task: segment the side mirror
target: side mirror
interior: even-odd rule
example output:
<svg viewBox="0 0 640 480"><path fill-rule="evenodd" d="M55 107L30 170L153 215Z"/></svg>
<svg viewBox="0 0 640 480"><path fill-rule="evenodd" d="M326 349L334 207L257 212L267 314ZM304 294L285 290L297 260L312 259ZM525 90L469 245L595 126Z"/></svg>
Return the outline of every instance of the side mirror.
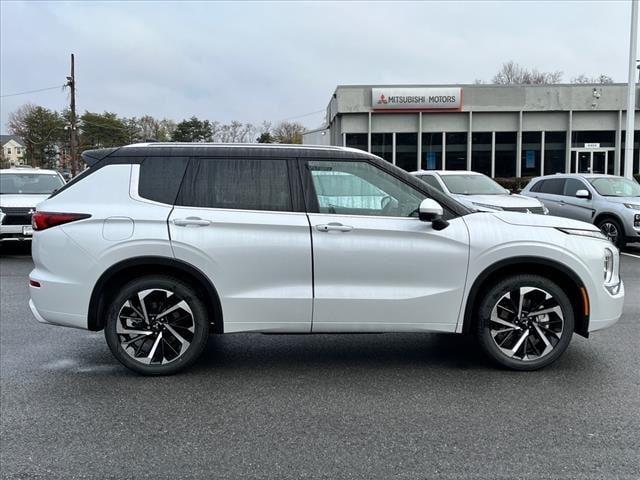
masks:
<svg viewBox="0 0 640 480"><path fill-rule="evenodd" d="M442 218L444 212L442 207L439 203L432 199L427 198L422 201L419 207L419 220L426 222L431 222L434 230L441 230L447 227L450 224Z"/></svg>
<svg viewBox="0 0 640 480"><path fill-rule="evenodd" d="M504 190L507 195L511 195L512 193L513 192L509 189L507 189L505 188Z"/></svg>
<svg viewBox="0 0 640 480"><path fill-rule="evenodd" d="M575 196L578 198L584 198L586 199L591 198L591 195L588 190L584 189L579 189L581 190L577 190Z"/></svg>

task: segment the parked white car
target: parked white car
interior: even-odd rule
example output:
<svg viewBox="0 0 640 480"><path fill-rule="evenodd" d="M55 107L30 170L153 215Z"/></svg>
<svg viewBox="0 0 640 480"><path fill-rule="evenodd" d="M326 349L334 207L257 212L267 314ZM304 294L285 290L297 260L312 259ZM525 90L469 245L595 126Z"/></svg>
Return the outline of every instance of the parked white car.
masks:
<svg viewBox="0 0 640 480"><path fill-rule="evenodd" d="M35 231L32 251L35 267L30 276L31 311L40 322L105 332L107 343L118 361L137 372L154 375L174 373L195 361L204 350L209 333L259 332L284 333L416 332L474 332L485 352L501 365L518 370L538 369L556 360L568 346L574 332L584 336L614 324L622 314L624 287L619 275L619 251L591 224L561 218L505 212L475 213L406 172L373 155L357 150L333 147L153 143L84 152L83 157L92 167L39 205L32 219Z"/></svg>
<svg viewBox="0 0 640 480"><path fill-rule="evenodd" d="M6 169L0 169L0 242L10 241L31 240L32 236L31 216L37 204L46 199L55 190L63 186L65 182L62 176L54 170L36 169L25 167Z"/></svg>
<svg viewBox="0 0 640 480"><path fill-rule="evenodd" d="M452 197L472 210L483 211L509 211L540 214L548 214L548 209L540 202L534 199L510 192L492 179L481 173L470 171L447 171L421 170L410 173L424 181L434 188Z"/></svg>

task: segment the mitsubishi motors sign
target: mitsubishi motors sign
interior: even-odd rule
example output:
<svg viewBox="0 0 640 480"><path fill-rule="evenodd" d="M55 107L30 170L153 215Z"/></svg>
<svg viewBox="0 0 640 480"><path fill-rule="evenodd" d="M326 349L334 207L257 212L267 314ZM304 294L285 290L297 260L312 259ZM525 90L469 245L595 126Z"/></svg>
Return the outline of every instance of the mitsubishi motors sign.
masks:
<svg viewBox="0 0 640 480"><path fill-rule="evenodd" d="M458 87L436 87L432 88L372 88L372 108L376 110L458 110L462 107L462 89Z"/></svg>

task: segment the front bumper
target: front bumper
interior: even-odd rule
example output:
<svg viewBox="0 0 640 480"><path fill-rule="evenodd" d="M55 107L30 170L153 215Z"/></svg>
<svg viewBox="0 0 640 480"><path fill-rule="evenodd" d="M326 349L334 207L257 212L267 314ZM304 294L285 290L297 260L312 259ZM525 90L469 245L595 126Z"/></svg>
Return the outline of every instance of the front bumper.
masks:
<svg viewBox="0 0 640 480"><path fill-rule="evenodd" d="M31 225L0 225L0 241L18 241L31 240L33 231Z"/></svg>

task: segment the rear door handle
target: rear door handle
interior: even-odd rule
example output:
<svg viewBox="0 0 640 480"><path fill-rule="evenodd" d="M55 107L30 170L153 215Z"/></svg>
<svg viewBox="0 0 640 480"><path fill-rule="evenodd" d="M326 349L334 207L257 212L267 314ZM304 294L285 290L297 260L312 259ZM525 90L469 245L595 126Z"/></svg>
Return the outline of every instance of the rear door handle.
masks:
<svg viewBox="0 0 640 480"><path fill-rule="evenodd" d="M315 226L318 231L325 232L335 231L344 232L348 232L354 229L352 226L344 225L340 223L333 222L326 224L320 224Z"/></svg>
<svg viewBox="0 0 640 480"><path fill-rule="evenodd" d="M207 226L211 224L210 220L206 220L199 217L188 217L184 219L174 219L173 221L174 225L179 226Z"/></svg>

